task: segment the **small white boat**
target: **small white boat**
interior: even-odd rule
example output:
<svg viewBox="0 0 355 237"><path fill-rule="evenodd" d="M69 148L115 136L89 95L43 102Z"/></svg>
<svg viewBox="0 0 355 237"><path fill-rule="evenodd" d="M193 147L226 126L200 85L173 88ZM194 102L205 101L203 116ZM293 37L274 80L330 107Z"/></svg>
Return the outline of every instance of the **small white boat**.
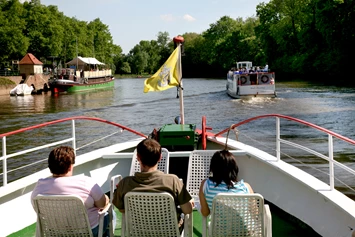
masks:
<svg viewBox="0 0 355 237"><path fill-rule="evenodd" d="M231 70L227 73L227 81L226 86L227 94L233 98L256 97L276 97L275 82L275 73L268 70L268 66L262 69L259 67L253 67L252 62L246 61L241 62L237 62L236 67Z"/></svg>
<svg viewBox="0 0 355 237"><path fill-rule="evenodd" d="M32 86L28 86L28 85L24 83L22 84L18 84L14 89L10 90L10 96L18 96L31 95L31 94L34 89Z"/></svg>

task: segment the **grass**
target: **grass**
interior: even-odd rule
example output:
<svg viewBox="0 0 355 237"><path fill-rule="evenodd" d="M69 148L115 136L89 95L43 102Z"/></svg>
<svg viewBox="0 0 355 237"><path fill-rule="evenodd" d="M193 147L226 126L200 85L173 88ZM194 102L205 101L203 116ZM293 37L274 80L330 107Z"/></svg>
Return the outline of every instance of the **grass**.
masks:
<svg viewBox="0 0 355 237"><path fill-rule="evenodd" d="M6 85L4 86L9 85L16 85L16 83L11 80L6 78L1 78L0 76L0 87L2 85Z"/></svg>

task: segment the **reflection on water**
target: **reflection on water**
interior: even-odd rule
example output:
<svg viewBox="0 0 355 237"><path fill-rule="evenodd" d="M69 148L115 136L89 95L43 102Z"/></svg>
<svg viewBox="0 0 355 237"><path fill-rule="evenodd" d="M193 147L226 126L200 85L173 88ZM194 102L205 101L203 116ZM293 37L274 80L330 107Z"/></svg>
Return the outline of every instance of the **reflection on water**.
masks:
<svg viewBox="0 0 355 237"><path fill-rule="evenodd" d="M1 111L1 115L6 114L10 114L17 113L22 114L43 113L45 110L47 98L50 96L50 92L42 95L37 95L15 96L0 96Z"/></svg>
<svg viewBox="0 0 355 237"><path fill-rule="evenodd" d="M108 106L112 104L114 100L114 93L115 91L113 87L108 89L96 90L92 91L61 94L57 94L52 96L51 101L51 108L54 112L71 110L73 108L79 108L82 110L98 108L104 107Z"/></svg>
<svg viewBox="0 0 355 237"><path fill-rule="evenodd" d="M52 95L50 92L39 95L13 96L0 96L1 111L0 114L1 116L8 115L13 117L27 115L25 114L46 113L68 111L77 108L84 109L97 108L104 107L109 105L113 102L114 98L114 88L109 88L111 89L106 89L84 92L68 94L59 94Z"/></svg>

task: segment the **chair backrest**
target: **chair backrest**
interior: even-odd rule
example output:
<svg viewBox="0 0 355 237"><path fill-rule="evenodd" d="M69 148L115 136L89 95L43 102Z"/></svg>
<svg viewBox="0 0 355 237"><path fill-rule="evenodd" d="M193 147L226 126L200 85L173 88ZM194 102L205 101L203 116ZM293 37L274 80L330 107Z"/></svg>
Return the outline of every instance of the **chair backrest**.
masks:
<svg viewBox="0 0 355 237"><path fill-rule="evenodd" d="M169 173L169 152L166 148L162 148L162 157L161 159L158 163L158 170L159 170L167 174ZM133 154L131 166L130 172L130 176L133 176L135 172L140 172L140 165L137 159L137 150L135 149Z"/></svg>
<svg viewBox="0 0 355 237"><path fill-rule="evenodd" d="M191 196L195 199L197 199L198 198L199 190L202 180L209 177L209 173L210 163L212 157L216 150L193 150L190 154L189 158L188 169L188 173L187 178L186 187Z"/></svg>
<svg viewBox="0 0 355 237"><path fill-rule="evenodd" d="M37 214L37 232L38 230L37 236L70 236L91 237L93 236L85 205L80 197L75 195L40 195L35 197L33 201L35 210Z"/></svg>
<svg viewBox="0 0 355 237"><path fill-rule="evenodd" d="M177 214L173 196L166 192L160 193L138 192L129 192L124 196L126 236L132 237L157 236L155 237L163 236L176 237L180 236L177 219Z"/></svg>
<svg viewBox="0 0 355 237"><path fill-rule="evenodd" d="M262 237L266 236L265 222L264 218L264 198L259 194L242 194L226 193L216 194L213 200L211 215L211 220L208 231L209 235L214 237L237 236L253 236Z"/></svg>

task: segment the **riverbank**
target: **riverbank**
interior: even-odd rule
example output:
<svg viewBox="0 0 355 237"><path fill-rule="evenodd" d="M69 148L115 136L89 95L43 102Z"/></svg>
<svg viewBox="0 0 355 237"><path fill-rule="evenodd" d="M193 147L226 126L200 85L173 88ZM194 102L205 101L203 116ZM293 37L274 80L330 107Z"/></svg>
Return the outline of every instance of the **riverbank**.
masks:
<svg viewBox="0 0 355 237"><path fill-rule="evenodd" d="M13 86L7 85L0 85L0 96L5 95L9 95L11 88L12 90L15 86L14 84Z"/></svg>
<svg viewBox="0 0 355 237"><path fill-rule="evenodd" d="M114 75L116 79L129 78L148 78L152 76L153 75L148 74L144 74L140 75L136 74L116 74Z"/></svg>
<svg viewBox="0 0 355 237"><path fill-rule="evenodd" d="M0 95L9 95L10 90L14 88L17 84L17 79L12 79L5 77L0 77Z"/></svg>
<svg viewBox="0 0 355 237"><path fill-rule="evenodd" d="M0 95L9 95L10 90L14 88L22 81L22 77L20 76L2 76L0 79ZM29 86L34 85L36 89L43 89L45 83L46 84L48 85L48 80L50 77L49 75L37 74L35 75L31 75L26 77L25 83Z"/></svg>

